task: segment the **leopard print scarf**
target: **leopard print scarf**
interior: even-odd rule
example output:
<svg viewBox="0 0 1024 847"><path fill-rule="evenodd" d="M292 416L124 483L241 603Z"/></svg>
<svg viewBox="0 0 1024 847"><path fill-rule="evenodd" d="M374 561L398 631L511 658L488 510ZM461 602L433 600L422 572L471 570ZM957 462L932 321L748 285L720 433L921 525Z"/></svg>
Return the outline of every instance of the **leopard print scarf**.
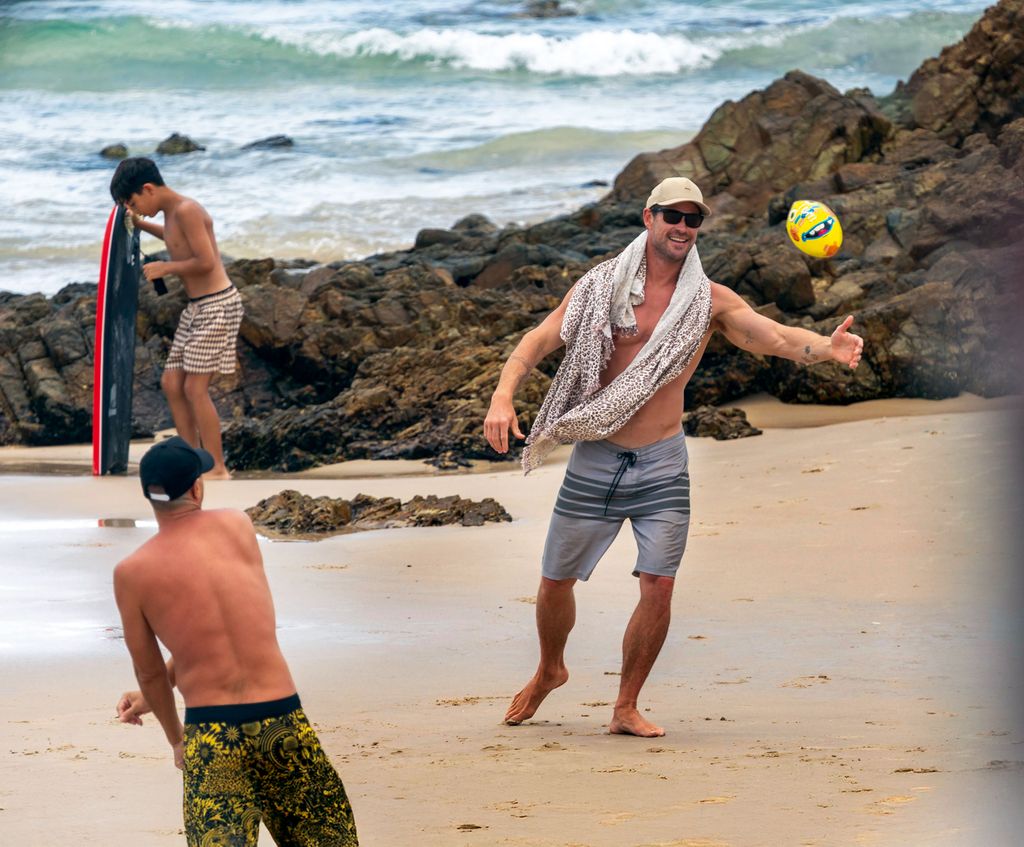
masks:
<svg viewBox="0 0 1024 847"><path fill-rule="evenodd" d="M642 303L646 272L645 253L647 234L646 230L619 255L594 267L579 280L567 307L560 332L567 350L530 432L521 458L525 473L537 468L556 445L604 439L621 428L660 388L681 374L694 357L710 324L711 307L710 282L702 268L696 245L691 248L681 269L672 298L649 339L624 371L605 387L600 386L600 375L614 350L614 334L636 334L637 328L632 306Z"/></svg>

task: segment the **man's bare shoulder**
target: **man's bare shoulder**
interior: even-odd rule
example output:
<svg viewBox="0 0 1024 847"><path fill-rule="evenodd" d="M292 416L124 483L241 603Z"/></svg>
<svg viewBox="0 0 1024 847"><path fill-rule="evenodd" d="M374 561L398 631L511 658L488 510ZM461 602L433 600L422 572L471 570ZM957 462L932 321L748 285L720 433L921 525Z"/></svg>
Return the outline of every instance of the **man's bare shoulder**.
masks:
<svg viewBox="0 0 1024 847"><path fill-rule="evenodd" d="M151 562L155 560L156 556L155 543L158 536L154 536L124 558L114 567L113 576L115 584L123 587L136 582L139 578L143 578Z"/></svg>
<svg viewBox="0 0 1024 847"><path fill-rule="evenodd" d="M712 305L711 318L713 323L725 313L736 308L741 308L747 305L745 300L733 290L722 284L710 281L710 289Z"/></svg>
<svg viewBox="0 0 1024 847"><path fill-rule="evenodd" d="M242 510L228 508L204 510L201 513L205 522L218 525L227 530L255 534L254 526L248 514Z"/></svg>
<svg viewBox="0 0 1024 847"><path fill-rule="evenodd" d="M217 509L203 509L202 514L208 516L213 519L228 522L236 522L241 525L252 527L252 522L248 514L243 510L232 508L219 508Z"/></svg>

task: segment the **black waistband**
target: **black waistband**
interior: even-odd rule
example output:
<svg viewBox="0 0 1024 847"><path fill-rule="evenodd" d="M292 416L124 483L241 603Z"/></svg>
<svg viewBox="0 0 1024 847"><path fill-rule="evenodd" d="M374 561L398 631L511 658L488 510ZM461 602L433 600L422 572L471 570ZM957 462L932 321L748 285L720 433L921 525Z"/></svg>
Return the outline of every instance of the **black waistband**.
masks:
<svg viewBox="0 0 1024 847"><path fill-rule="evenodd" d="M297 693L288 697L276 700L239 704L232 704L196 707L189 707L185 709L184 724L212 723L223 723L240 724L263 720L284 715L302 707Z"/></svg>
<svg viewBox="0 0 1024 847"><path fill-rule="evenodd" d="M189 303L196 303L215 297L219 296L234 290L235 286L233 284L229 284L226 288L220 290L212 293L193 298L189 298Z"/></svg>

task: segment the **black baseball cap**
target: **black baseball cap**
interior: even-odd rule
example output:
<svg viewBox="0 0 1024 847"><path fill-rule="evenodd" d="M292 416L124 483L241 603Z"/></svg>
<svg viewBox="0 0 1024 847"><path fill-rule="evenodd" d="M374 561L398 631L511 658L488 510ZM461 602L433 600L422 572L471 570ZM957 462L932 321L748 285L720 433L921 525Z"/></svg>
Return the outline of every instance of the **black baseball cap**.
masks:
<svg viewBox="0 0 1024 847"><path fill-rule="evenodd" d="M166 501L174 500L186 493L203 473L210 471L214 465L213 457L209 452L200 448L194 448L178 435L155 444L140 460L139 470L144 496L151 500ZM150 491L150 487L160 487L162 491Z"/></svg>

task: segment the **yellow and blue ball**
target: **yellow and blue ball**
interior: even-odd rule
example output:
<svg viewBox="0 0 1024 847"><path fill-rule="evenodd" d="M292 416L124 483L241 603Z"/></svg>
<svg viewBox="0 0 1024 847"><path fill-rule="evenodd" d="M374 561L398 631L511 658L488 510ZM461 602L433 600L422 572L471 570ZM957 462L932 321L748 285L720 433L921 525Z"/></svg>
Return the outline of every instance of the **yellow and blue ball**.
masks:
<svg viewBox="0 0 1024 847"><path fill-rule="evenodd" d="M842 243L842 229L838 218L830 208L818 201L798 200L792 204L787 217L787 231L792 242L800 251L817 258L830 258L837 253Z"/></svg>

